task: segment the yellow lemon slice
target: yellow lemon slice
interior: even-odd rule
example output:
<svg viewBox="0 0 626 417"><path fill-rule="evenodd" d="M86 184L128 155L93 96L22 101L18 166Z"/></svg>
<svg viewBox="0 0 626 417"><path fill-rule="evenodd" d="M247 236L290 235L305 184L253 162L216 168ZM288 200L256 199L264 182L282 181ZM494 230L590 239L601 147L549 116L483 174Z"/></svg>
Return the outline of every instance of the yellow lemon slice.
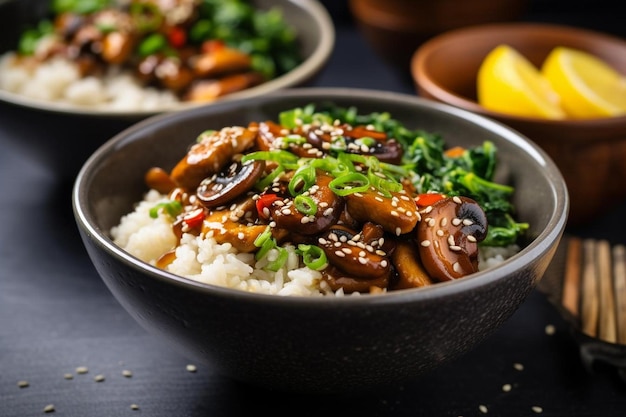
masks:
<svg viewBox="0 0 626 417"><path fill-rule="evenodd" d="M479 69L477 80L477 95L479 104L490 110L520 116L545 118L550 119L563 119L566 115L560 104L560 97L551 87L550 83L530 61L513 48L507 45L499 45L490 52L483 61Z"/></svg>
<svg viewBox="0 0 626 417"><path fill-rule="evenodd" d="M556 47L547 57L541 69L542 74L548 79L557 93L561 96L563 108L570 117L575 118L610 117L626 114L626 76L619 73L605 62L595 56L579 50L563 47Z"/></svg>

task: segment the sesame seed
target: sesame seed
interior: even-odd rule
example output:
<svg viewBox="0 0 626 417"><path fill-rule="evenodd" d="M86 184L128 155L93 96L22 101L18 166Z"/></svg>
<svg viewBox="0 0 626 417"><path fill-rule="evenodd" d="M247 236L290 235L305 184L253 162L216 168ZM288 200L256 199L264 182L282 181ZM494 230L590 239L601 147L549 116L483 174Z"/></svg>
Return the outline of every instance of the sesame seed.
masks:
<svg viewBox="0 0 626 417"><path fill-rule="evenodd" d="M195 372L197 371L197 367L196 366L192 364L188 364L187 366L186 364L186 370L189 372Z"/></svg>
<svg viewBox="0 0 626 417"><path fill-rule="evenodd" d="M449 235L447 240L449 245L451 246L455 245L454 237L451 235Z"/></svg>
<svg viewBox="0 0 626 417"><path fill-rule="evenodd" d="M551 335L555 334L556 330L555 326L550 324L545 327L545 332L547 335Z"/></svg>
<svg viewBox="0 0 626 417"><path fill-rule="evenodd" d="M523 364L519 363L514 363L513 365L514 369L519 370L517 371L521 371L525 369L524 368Z"/></svg>
<svg viewBox="0 0 626 417"><path fill-rule="evenodd" d="M390 212L391 216L395 217L399 217L399 213L397 211L393 210Z"/></svg>
<svg viewBox="0 0 626 417"><path fill-rule="evenodd" d="M352 249L347 247L345 247L341 249L344 253L349 254L353 253L352 252Z"/></svg>
<svg viewBox="0 0 626 417"><path fill-rule="evenodd" d="M458 252L462 250L463 249L459 246L455 245L450 245L449 248L451 251Z"/></svg>
<svg viewBox="0 0 626 417"><path fill-rule="evenodd" d="M504 392L508 392L511 391L512 387L511 384L504 384L502 387L502 391Z"/></svg>
<svg viewBox="0 0 626 417"><path fill-rule="evenodd" d="M429 247L431 245L431 241L427 240L424 240L420 242L420 245L424 247Z"/></svg>
<svg viewBox="0 0 626 417"><path fill-rule="evenodd" d="M73 379L73 375L70 373L66 373L63 375L64 379L68 380L72 380Z"/></svg>
<svg viewBox="0 0 626 417"><path fill-rule="evenodd" d="M437 236L442 237L446 234L445 233L443 230L439 229L436 232Z"/></svg>
<svg viewBox="0 0 626 417"><path fill-rule="evenodd" d="M460 219L456 218L453 218L451 222L453 226L458 226L463 222Z"/></svg>
<svg viewBox="0 0 626 417"><path fill-rule="evenodd" d="M123 370L122 373L123 376L128 378L132 377L132 372L129 370Z"/></svg>
<svg viewBox="0 0 626 417"><path fill-rule="evenodd" d="M376 249L375 254L382 256L386 256L386 252L381 250L377 250Z"/></svg>
<svg viewBox="0 0 626 417"><path fill-rule="evenodd" d="M387 260L382 260L380 264L381 264L382 267L387 267L388 263Z"/></svg>
<svg viewBox="0 0 626 417"><path fill-rule="evenodd" d="M88 373L88 368L85 366L80 366L76 368L76 373L79 374L84 374Z"/></svg>
<svg viewBox="0 0 626 417"><path fill-rule="evenodd" d="M478 241L477 240L473 235L468 235L467 238L467 240L474 243Z"/></svg>
<svg viewBox="0 0 626 417"><path fill-rule="evenodd" d="M377 196L373 197L376 198L374 199L380 202L383 202L384 201L382 197Z"/></svg>
<svg viewBox="0 0 626 417"><path fill-rule="evenodd" d="M363 264L363 265L367 264L367 259L362 257L361 257L358 258L359 263Z"/></svg>
<svg viewBox="0 0 626 417"><path fill-rule="evenodd" d="M345 253L343 251L339 250L338 250L333 253L339 257L343 257L341 258L345 257Z"/></svg>
<svg viewBox="0 0 626 417"><path fill-rule="evenodd" d="M239 240L243 240L245 236L246 235L242 232L239 232L237 235L237 236Z"/></svg>
<svg viewBox="0 0 626 417"><path fill-rule="evenodd" d="M440 226L442 227L446 227L448 222L448 218L447 217L443 217L440 221Z"/></svg>
<svg viewBox="0 0 626 417"><path fill-rule="evenodd" d="M535 406L531 407L532 411L538 414L542 413L543 411L542 407L538 406Z"/></svg>
<svg viewBox="0 0 626 417"><path fill-rule="evenodd" d="M53 404L49 404L45 406L43 410L45 414L46 413L51 413L55 411L55 406Z"/></svg>
<svg viewBox="0 0 626 417"><path fill-rule="evenodd" d="M427 214L431 212L433 209L433 207L432 206L428 206L422 210L423 215L424 214Z"/></svg>
<svg viewBox="0 0 626 417"><path fill-rule="evenodd" d="M396 235L399 236L401 235L401 228L399 227L398 226L395 230Z"/></svg>
<svg viewBox="0 0 626 417"><path fill-rule="evenodd" d="M461 266L459 262L454 262L453 265L453 270L458 273L462 273L462 270Z"/></svg>
<svg viewBox="0 0 626 417"><path fill-rule="evenodd" d="M318 239L318 243L320 243L322 245L326 245L328 243L327 240L321 237Z"/></svg>
<svg viewBox="0 0 626 417"><path fill-rule="evenodd" d="M103 375L99 374L94 377L94 381L97 382L101 382L105 381L105 377Z"/></svg>
<svg viewBox="0 0 626 417"><path fill-rule="evenodd" d="M136 404L131 404L130 407L132 410L138 410L139 408L140 407Z"/></svg>
<svg viewBox="0 0 626 417"><path fill-rule="evenodd" d="M29 385L28 381L23 380L19 380L17 384L19 388L25 388L29 386Z"/></svg>
<svg viewBox="0 0 626 417"><path fill-rule="evenodd" d="M484 405L479 405L479 410L484 414L488 413L488 408Z"/></svg>
<svg viewBox="0 0 626 417"><path fill-rule="evenodd" d="M463 219L462 223L466 226L470 226L474 224L474 222L472 220L468 219Z"/></svg>
<svg viewBox="0 0 626 417"><path fill-rule="evenodd" d="M462 201L458 196L454 196L453 199L454 202L458 204L462 204Z"/></svg>
<svg viewBox="0 0 626 417"><path fill-rule="evenodd" d="M427 221L427 225L430 227L434 227L436 225L436 221L432 218L429 218Z"/></svg>

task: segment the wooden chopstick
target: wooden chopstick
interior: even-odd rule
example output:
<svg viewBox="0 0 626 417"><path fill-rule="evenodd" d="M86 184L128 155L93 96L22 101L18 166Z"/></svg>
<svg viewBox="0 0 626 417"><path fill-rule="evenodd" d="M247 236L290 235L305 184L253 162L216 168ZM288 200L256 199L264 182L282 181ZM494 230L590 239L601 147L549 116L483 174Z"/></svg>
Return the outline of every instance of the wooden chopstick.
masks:
<svg viewBox="0 0 626 417"><path fill-rule="evenodd" d="M626 344L626 247L623 245L615 245L612 252L613 256L614 291L615 289L615 306L617 326L617 342L621 344Z"/></svg>
<svg viewBox="0 0 626 417"><path fill-rule="evenodd" d="M562 299L562 304L573 316L578 318L580 313L580 302L581 260L581 239L576 237L572 237L568 239L566 254L565 272L563 284Z"/></svg>
<svg viewBox="0 0 626 417"><path fill-rule="evenodd" d="M611 248L609 242L604 240L596 241L596 255L597 275L599 286L599 331L598 337L602 340L612 343L617 342L617 336L615 303L615 299L613 287L613 274L612 267Z"/></svg>
<svg viewBox="0 0 626 417"><path fill-rule="evenodd" d="M599 314L598 289L598 282L595 258L595 245L593 240L586 239L583 243L583 248L584 252L583 261L581 309L582 309L581 320L581 328L584 333L592 337L597 337L598 333L598 318Z"/></svg>

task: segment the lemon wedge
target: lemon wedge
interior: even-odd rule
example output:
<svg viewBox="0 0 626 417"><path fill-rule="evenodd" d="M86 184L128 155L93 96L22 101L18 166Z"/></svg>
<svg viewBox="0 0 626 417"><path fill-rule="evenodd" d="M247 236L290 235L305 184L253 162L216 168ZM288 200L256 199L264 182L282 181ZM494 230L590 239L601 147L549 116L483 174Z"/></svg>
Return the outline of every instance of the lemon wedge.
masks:
<svg viewBox="0 0 626 417"><path fill-rule="evenodd" d="M485 57L479 69L477 80L477 94L479 104L492 111L527 117L537 117L549 119L562 119L567 116L560 104L560 96L555 92L550 83L532 63L511 46L502 44L496 47Z"/></svg>
<svg viewBox="0 0 626 417"><path fill-rule="evenodd" d="M586 52L566 47L558 47L553 49L544 62L541 69L542 74L548 79L552 86L562 99L562 105L567 114L573 118L611 117L626 114L626 77L615 70L604 61Z"/></svg>

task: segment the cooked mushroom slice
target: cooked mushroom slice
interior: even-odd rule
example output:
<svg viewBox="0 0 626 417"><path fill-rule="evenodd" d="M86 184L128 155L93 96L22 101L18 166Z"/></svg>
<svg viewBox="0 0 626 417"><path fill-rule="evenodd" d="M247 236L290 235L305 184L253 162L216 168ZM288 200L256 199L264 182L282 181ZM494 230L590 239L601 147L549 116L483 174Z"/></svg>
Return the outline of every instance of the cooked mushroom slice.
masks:
<svg viewBox="0 0 626 417"><path fill-rule="evenodd" d="M272 219L279 228L296 231L300 234L309 235L320 233L337 223L344 206L344 200L333 192L328 186L333 177L318 172L316 179L316 183L308 190L301 195L294 198L291 197L280 199L272 203L270 209Z"/></svg>
<svg viewBox="0 0 626 417"><path fill-rule="evenodd" d="M265 161L261 160L251 160L245 163L235 162L221 172L203 180L198 187L196 194L199 201L205 206L209 208L217 207L225 204L231 201L250 190L263 173L265 168Z"/></svg>
<svg viewBox="0 0 626 417"><path fill-rule="evenodd" d="M224 47L216 48L211 51L191 58L190 63L191 67L196 75L203 78L212 78L227 73L240 72L251 68L252 61L250 56L233 48Z"/></svg>
<svg viewBox="0 0 626 417"><path fill-rule="evenodd" d="M371 189L365 192L349 194L345 197L347 210L352 218L361 223L371 221L381 225L385 231L397 235L408 233L414 229L419 219L416 205L413 199L408 197L403 191L397 192L391 192L391 197L386 197L374 188L369 188Z"/></svg>
<svg viewBox="0 0 626 417"><path fill-rule="evenodd" d="M191 147L187 154L172 170L170 176L178 185L189 190L195 190L202 180L220 172L225 166L231 162L234 155L242 152L255 143L256 132L237 126L223 128L219 131L207 131L201 134L198 142Z"/></svg>
<svg viewBox="0 0 626 417"><path fill-rule="evenodd" d="M328 285L335 292L341 289L346 293L352 293L356 292L363 293L379 293L387 288L389 283L389 274L371 279L363 279L350 276L334 266L329 266L322 271L322 278Z"/></svg>
<svg viewBox="0 0 626 417"><path fill-rule="evenodd" d="M394 290L420 287L429 285L435 282L431 278L421 262L418 248L413 241L402 240L397 242L395 249L391 256L392 262L396 271L397 281L391 286Z"/></svg>
<svg viewBox="0 0 626 417"><path fill-rule="evenodd" d="M144 177L146 185L150 188L158 191L163 194L167 194L176 188L176 184L171 178L167 172L161 168L157 167L153 167L148 170Z"/></svg>
<svg viewBox="0 0 626 417"><path fill-rule="evenodd" d="M197 102L206 102L213 101L225 95L244 90L262 83L266 80L263 75L257 72L247 72L245 73L228 75L218 79L211 79L199 80L192 84L184 98L186 101Z"/></svg>
<svg viewBox="0 0 626 417"><path fill-rule="evenodd" d="M359 233L350 230L344 227L335 226L318 239L317 244L324 250L330 266L336 268L326 271L325 278L332 287L336 284L344 283L340 285L358 286L360 291L371 286L380 287L380 282L385 282L385 289L388 282L392 269L386 252L380 249L381 243L382 229L377 231L373 229L365 230ZM369 241L364 240L364 235L368 235L373 239ZM370 223L368 227L378 228L379 226ZM344 290L355 291L344 288Z"/></svg>
<svg viewBox="0 0 626 417"><path fill-rule="evenodd" d="M420 256L426 270L435 280L442 281L456 279L478 271L478 243L486 237L487 231L487 220L484 212L478 203L470 198L462 197L453 197L440 200L420 211L423 220L417 225L417 234Z"/></svg>
<svg viewBox="0 0 626 417"><path fill-rule="evenodd" d="M219 243L228 243L232 244L234 248L241 252L251 253L259 249L254 244L255 239L266 230L267 225L261 224L254 224L256 217L255 203L250 196L244 196L227 209L213 211L205 220L202 227L202 232L213 237ZM279 241L285 237L288 232L274 227L272 231L273 236Z"/></svg>
<svg viewBox="0 0 626 417"><path fill-rule="evenodd" d="M135 45L135 38L129 33L116 31L105 34L102 43L102 58L107 62L114 65L119 65L125 62L130 56Z"/></svg>

